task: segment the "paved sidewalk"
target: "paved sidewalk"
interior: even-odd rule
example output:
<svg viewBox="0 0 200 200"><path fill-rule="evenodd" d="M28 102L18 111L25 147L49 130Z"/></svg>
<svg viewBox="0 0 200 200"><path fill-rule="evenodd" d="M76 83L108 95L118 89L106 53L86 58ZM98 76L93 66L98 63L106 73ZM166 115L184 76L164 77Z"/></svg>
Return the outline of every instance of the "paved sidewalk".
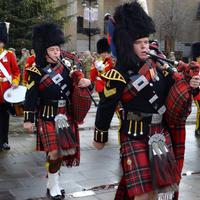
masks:
<svg viewBox="0 0 200 200"><path fill-rule="evenodd" d="M116 132L118 121L117 117L115 116L112 122L112 127L109 136L109 141L105 149L98 151L93 148L92 144L94 120L96 108L92 107L86 119L86 123L80 126L81 134L81 163L80 167L72 168L68 168L62 167L61 172L61 184L65 189L68 196L64 199L85 200L113 200L116 188L115 185L119 180L121 172L119 161L119 149L118 140ZM41 153L35 151L35 135L30 134L26 134L22 128L22 118L11 118L10 136L9 140L11 145L11 151L0 153L0 200L9 200L45 199L45 185L46 181L45 174L46 174L44 166L45 154ZM200 200L200 139L194 138L194 130L195 114L196 110L193 105L193 113L188 117L186 150L185 163L183 173L190 171L196 173L189 176L183 176L180 188L180 200ZM89 190L97 186L98 191L94 191L94 195L76 198L71 196L77 194L76 192L85 191ZM111 188L106 189L105 185L111 185ZM81 193L86 195L86 192Z"/></svg>

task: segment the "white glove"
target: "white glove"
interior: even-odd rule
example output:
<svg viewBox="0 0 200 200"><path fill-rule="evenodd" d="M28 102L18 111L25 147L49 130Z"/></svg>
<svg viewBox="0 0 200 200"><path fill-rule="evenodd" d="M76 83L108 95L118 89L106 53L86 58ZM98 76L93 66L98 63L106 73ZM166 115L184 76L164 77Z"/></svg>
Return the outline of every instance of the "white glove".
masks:
<svg viewBox="0 0 200 200"><path fill-rule="evenodd" d="M105 66L103 63L103 61L95 61L95 66L97 70L101 72L102 71L104 70Z"/></svg>

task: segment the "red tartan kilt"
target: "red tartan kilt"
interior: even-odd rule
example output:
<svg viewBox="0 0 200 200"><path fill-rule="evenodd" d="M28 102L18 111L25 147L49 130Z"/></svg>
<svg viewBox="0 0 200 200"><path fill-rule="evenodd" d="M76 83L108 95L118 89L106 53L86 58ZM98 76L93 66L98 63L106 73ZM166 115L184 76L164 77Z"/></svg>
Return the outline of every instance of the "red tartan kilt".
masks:
<svg viewBox="0 0 200 200"><path fill-rule="evenodd" d="M36 148L38 151L42 151L49 152L55 150L59 150L58 142L56 134L55 123L54 121L46 121L40 118L38 119L37 128L37 144ZM79 137L78 126L74 123L72 123L72 121L68 115L68 121L72 130L75 135L76 140L76 144L74 144L76 148L76 152L75 155L64 156L63 159L64 163L63 164L67 166L74 166L79 165L80 161L80 150ZM59 113L65 114L65 110L64 108L60 108ZM65 145L66 148L62 148L63 150L67 150L69 147L69 145Z"/></svg>
<svg viewBox="0 0 200 200"><path fill-rule="evenodd" d="M190 90L191 90L189 85L186 80L178 80L180 81L176 81L169 91L166 101L166 111L164 115L165 118L168 124L168 125L172 125L181 124L179 123L186 120L191 111L192 96L191 95Z"/></svg>
<svg viewBox="0 0 200 200"><path fill-rule="evenodd" d="M129 198L133 198L136 195L141 195L141 194L150 192L154 190L153 186L150 166L149 157L149 150L148 139L146 138L142 140L130 140L127 134L123 133L120 133L121 151L121 160L123 172L123 175L125 182L127 192L126 192ZM172 145L169 133L166 131L162 131L165 136L168 149L173 152L172 147ZM156 125L155 127L151 127L151 131L152 133L157 132L158 134L161 130L161 126L157 127ZM120 190L119 194L123 192L121 191ZM116 194L116 199L119 199L118 198Z"/></svg>
<svg viewBox="0 0 200 200"><path fill-rule="evenodd" d="M87 88L81 88L76 84L75 84L72 95L72 109L73 117L78 124L83 123L83 121L90 108L91 104L91 98L87 90Z"/></svg>

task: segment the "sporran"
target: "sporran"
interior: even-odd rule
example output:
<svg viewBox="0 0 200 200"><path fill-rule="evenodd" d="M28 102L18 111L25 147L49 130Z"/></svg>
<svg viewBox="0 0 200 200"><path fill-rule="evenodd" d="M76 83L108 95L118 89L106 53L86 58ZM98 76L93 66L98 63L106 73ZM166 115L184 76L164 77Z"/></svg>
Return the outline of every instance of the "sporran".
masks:
<svg viewBox="0 0 200 200"><path fill-rule="evenodd" d="M55 119L55 124L57 140L59 148L60 154L65 156L70 155L74 155L76 152L76 140L75 135L72 130L67 120L67 119L66 115L62 114L58 114L57 116L56 114L54 121Z"/></svg>
<svg viewBox="0 0 200 200"><path fill-rule="evenodd" d="M154 189L156 192L161 193L173 192L178 190L178 186L177 184L180 180L180 179L176 162L173 152L169 150L169 149L166 144L166 139L164 133L163 134L161 130L161 133L156 133L150 136L148 143L149 145L149 156L151 173L152 177L152 181Z"/></svg>

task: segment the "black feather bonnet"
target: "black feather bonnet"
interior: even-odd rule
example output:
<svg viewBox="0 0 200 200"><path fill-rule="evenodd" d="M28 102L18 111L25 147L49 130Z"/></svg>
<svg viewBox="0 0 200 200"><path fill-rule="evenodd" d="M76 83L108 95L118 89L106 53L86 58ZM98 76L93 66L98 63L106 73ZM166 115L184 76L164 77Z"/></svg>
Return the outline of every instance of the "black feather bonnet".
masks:
<svg viewBox="0 0 200 200"><path fill-rule="evenodd" d="M155 32L155 26L153 20L147 14L141 6L137 1L134 1L130 3L126 3L117 7L113 16L115 29L114 30L113 37L113 41L115 45L116 51L116 55L118 64L122 66L127 68L131 68L138 63L138 59L133 50L133 44L135 40L145 37L147 37L151 34Z"/></svg>
<svg viewBox="0 0 200 200"><path fill-rule="evenodd" d="M6 22L0 22L0 42L3 42L5 45L8 41L8 27L6 26Z"/></svg>
<svg viewBox="0 0 200 200"><path fill-rule="evenodd" d="M197 57L199 57L200 55L200 42L196 42L192 44L191 51L191 56L193 61L196 61Z"/></svg>
<svg viewBox="0 0 200 200"><path fill-rule="evenodd" d="M97 43L97 53L100 54L106 52L110 53L111 49L110 51L110 45L109 47L108 40L106 38L102 38L98 40Z"/></svg>
<svg viewBox="0 0 200 200"><path fill-rule="evenodd" d="M55 24L53 23L45 23L38 25L33 28L33 35L32 42L32 46L35 52L36 56L36 65L41 67L45 67L46 63L46 57L45 59L46 53L46 49L51 46L57 45L59 46L64 43L64 35L60 28Z"/></svg>

